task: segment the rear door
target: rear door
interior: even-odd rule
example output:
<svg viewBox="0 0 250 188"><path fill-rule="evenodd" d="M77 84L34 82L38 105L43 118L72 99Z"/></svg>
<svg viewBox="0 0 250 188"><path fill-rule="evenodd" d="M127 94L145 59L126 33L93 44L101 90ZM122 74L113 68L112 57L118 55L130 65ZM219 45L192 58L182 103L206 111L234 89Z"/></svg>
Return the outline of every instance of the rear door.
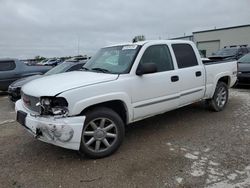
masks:
<svg viewBox="0 0 250 188"><path fill-rule="evenodd" d="M181 87L180 94L180 106L182 106L193 102L199 100L204 97L205 89L205 73L204 66L198 63L197 56L194 51L192 46L189 44L183 43L179 43L177 44L172 44L172 48L174 52L177 64L179 71L179 75Z"/></svg>

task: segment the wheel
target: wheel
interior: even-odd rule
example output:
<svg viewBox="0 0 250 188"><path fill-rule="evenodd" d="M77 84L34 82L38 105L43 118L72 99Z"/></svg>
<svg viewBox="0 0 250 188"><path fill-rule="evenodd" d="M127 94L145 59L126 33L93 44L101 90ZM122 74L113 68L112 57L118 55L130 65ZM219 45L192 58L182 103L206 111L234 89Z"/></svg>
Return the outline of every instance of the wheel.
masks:
<svg viewBox="0 0 250 188"><path fill-rule="evenodd" d="M86 118L83 129L82 134L80 150L80 153L84 154L90 158L100 158L108 156L114 153L118 149L122 142L124 138L125 131L124 124L120 116L114 111L108 108L104 107L98 107L100 108L95 108L85 114Z"/></svg>
<svg viewBox="0 0 250 188"><path fill-rule="evenodd" d="M223 82L218 82L218 84L217 85L212 99L208 100L208 102L210 109L217 112L222 111L225 107L228 101L228 86Z"/></svg>

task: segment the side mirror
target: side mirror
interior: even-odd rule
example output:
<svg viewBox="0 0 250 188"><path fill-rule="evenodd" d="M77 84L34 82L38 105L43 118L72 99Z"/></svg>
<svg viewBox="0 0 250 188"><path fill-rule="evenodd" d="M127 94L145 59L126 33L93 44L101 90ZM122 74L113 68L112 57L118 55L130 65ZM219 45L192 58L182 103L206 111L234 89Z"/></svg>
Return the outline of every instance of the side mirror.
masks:
<svg viewBox="0 0 250 188"><path fill-rule="evenodd" d="M138 69L137 67L136 75L140 76L144 74L148 74L157 72L157 67L155 63L145 63L143 64L139 64Z"/></svg>

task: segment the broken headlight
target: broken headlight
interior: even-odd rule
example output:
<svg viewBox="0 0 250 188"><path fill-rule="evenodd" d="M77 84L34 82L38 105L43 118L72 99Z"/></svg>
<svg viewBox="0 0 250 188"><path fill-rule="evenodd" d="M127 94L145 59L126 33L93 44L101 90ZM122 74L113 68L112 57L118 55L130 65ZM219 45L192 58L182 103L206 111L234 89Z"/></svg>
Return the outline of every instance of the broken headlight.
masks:
<svg viewBox="0 0 250 188"><path fill-rule="evenodd" d="M65 98L59 97L41 97L39 104L36 104L41 107L41 115L49 115L62 116L60 115L67 116L68 114L68 103Z"/></svg>

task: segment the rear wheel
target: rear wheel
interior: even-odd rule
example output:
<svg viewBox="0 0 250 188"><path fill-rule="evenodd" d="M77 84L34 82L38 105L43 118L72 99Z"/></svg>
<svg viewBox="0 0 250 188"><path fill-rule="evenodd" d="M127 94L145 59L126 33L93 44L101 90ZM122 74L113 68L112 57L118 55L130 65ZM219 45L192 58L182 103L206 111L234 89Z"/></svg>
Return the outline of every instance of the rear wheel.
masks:
<svg viewBox="0 0 250 188"><path fill-rule="evenodd" d="M86 113L86 118L84 127L82 133L80 152L91 158L100 158L105 157L112 154L118 149L121 144L123 140L125 131L124 128L124 124L122 120L118 114L111 109L104 107L100 107L92 110Z"/></svg>
<svg viewBox="0 0 250 188"><path fill-rule="evenodd" d="M228 86L223 82L218 82L217 86L216 87L215 92L212 99L209 99L208 102L210 109L217 112L222 111L225 107L228 101Z"/></svg>

